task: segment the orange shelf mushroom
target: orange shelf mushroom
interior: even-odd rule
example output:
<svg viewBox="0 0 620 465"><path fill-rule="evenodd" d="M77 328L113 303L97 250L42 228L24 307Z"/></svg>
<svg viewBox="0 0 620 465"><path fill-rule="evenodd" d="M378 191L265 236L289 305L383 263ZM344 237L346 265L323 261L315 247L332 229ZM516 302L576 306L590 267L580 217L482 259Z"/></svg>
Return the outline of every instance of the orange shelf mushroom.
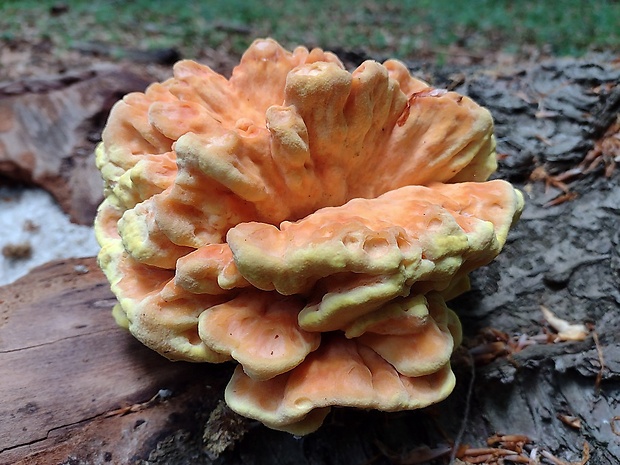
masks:
<svg viewBox="0 0 620 465"><path fill-rule="evenodd" d="M410 76L405 66L393 59L381 64L368 60L350 74L334 54L300 47L290 53L271 39L254 41L228 79L197 63L183 60L175 65L173 78L122 98L113 109L96 154L104 181L105 197L94 224L101 249L98 259L118 300L113 312L118 322L148 346L173 360L240 363L226 391L226 401L234 410L274 428L302 435L317 429L332 406L401 410L420 408L444 399L455 385L449 358L462 337L458 318L445 302L468 289L468 272L493 260L504 245L508 231L523 207L522 195L504 180L486 181L496 167L492 115L463 95L434 88Z"/></svg>

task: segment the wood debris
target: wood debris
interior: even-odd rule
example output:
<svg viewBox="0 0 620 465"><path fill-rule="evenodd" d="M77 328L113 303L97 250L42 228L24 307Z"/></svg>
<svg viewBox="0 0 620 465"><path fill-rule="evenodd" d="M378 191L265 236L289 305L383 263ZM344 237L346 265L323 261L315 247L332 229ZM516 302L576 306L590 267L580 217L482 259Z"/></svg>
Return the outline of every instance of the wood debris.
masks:
<svg viewBox="0 0 620 465"><path fill-rule="evenodd" d="M572 201L578 197L577 193L570 190L569 186L566 182L576 175L581 173L581 169L573 169L557 175L552 175L547 172L546 167L542 165L535 168L530 175L529 180L531 182L535 182L544 181L545 185L545 190L547 191L552 187L557 188L563 192L559 195L545 204L544 206L547 207L558 205L568 201ZM531 186L526 184L526 190L530 190Z"/></svg>
<svg viewBox="0 0 620 465"><path fill-rule="evenodd" d="M6 259L13 260L24 260L29 258L32 256L33 250L32 245L28 242L23 242L21 243L12 243L5 245L2 249L2 254Z"/></svg>
<svg viewBox="0 0 620 465"><path fill-rule="evenodd" d="M551 327L557 331L557 341L583 341L587 336L590 333L584 324L577 324L571 323L558 317L546 307L541 305L540 308L545 318Z"/></svg>
<svg viewBox="0 0 620 465"><path fill-rule="evenodd" d="M476 343L468 350L477 364L487 364L500 357L504 356L509 357L531 345L573 341L583 341L591 332L591 328L579 323L570 323L558 317L547 308L541 305L541 310L546 321L555 332L545 330L539 334L531 336L527 334L510 335L494 328L485 328L478 336ZM602 354L599 349L599 360L602 364Z"/></svg>
<svg viewBox="0 0 620 465"><path fill-rule="evenodd" d="M160 389L154 396L145 402L139 403L113 410L104 414L104 418L120 415L124 415L144 410L168 398L172 395L172 391L165 389Z"/></svg>
<svg viewBox="0 0 620 465"><path fill-rule="evenodd" d="M616 118L616 120L606 131L601 138L596 141L594 146L588 153L579 167L585 173L591 172L595 169L602 163L604 167L605 176L609 178L613 174L617 162L620 162L620 113Z"/></svg>
<svg viewBox="0 0 620 465"><path fill-rule="evenodd" d="M533 440L524 435L505 435L497 434L487 439L487 447L473 448L467 447L461 448L457 454L457 458L463 463L468 464L500 465L517 464L540 465L544 464L555 465L585 465L589 459L589 444L586 442L583 447L581 460L577 462L570 462L557 457L546 450L535 445Z"/></svg>
<svg viewBox="0 0 620 465"><path fill-rule="evenodd" d="M465 445L459 447L450 465L509 465L516 464L539 465L586 465L589 459L590 447L588 443L584 443L582 451L582 459L576 462L563 460L537 444L526 435L516 434L495 434L487 439L486 446L478 447L472 447ZM377 444L384 456L389 457L392 463L399 465L419 465L428 463L428 461L447 456L452 450L451 446L439 445L433 448L425 445L417 447L406 453L399 455L388 452L383 444Z"/></svg>
<svg viewBox="0 0 620 465"><path fill-rule="evenodd" d="M554 335L546 332L532 336L526 334L510 335L494 328L486 328L478 335L477 344L470 348L469 351L477 365L482 365L487 364L500 357L505 356L509 358L514 354L519 352L529 346L536 344L554 343Z"/></svg>
<svg viewBox="0 0 620 465"><path fill-rule="evenodd" d="M581 419L578 417L570 415L562 414L558 414L557 416L560 421L571 428L579 430L581 427Z"/></svg>

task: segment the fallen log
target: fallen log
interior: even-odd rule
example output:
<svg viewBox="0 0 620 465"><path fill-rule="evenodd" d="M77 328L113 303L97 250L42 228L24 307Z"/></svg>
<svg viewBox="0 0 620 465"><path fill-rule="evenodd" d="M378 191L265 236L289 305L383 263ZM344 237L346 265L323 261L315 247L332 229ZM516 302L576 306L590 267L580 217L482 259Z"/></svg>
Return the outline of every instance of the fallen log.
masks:
<svg viewBox="0 0 620 465"><path fill-rule="evenodd" d="M321 429L301 440L236 417L218 406L232 366L192 365L168 362L140 345L114 325L109 313L114 300L93 259L50 263L0 291L0 463L47 464L134 463L145 464L258 464L282 462L301 464L417 464L434 457L446 464L451 455L471 463L496 463L499 459L535 457L542 463L614 465L620 455L620 266L620 174L615 166L617 133L602 127L618 118L618 64L568 60L532 65L514 73L483 72L470 74L457 88L491 109L496 118L500 164L498 176L514 181L526 194L526 208L499 259L472 275L472 292L450 303L463 321L466 346L453 358L458 385L447 401L422 411L397 413L371 412L335 409ZM583 341L561 341L542 312L541 305L566 322L586 324L589 332Z"/></svg>
<svg viewBox="0 0 620 465"><path fill-rule="evenodd" d="M180 428L187 419L183 414L191 403L189 399L199 399L212 387L221 391L221 369L185 363L172 363L143 346L115 324L110 313L114 298L103 275L93 259L75 259L51 263L35 270L31 274L11 285L0 289L0 419L0 464L39 464L62 463L72 458L89 463L129 463L139 458L146 458L160 439ZM216 397L202 401L206 406L214 406L218 402ZM192 393L198 387L201 394Z"/></svg>

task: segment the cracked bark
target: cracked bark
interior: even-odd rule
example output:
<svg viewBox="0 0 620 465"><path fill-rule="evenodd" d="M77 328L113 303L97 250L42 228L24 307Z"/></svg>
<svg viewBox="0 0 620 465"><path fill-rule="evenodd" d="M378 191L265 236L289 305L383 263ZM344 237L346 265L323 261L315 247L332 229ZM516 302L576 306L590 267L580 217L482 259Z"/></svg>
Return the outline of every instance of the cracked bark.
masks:
<svg viewBox="0 0 620 465"><path fill-rule="evenodd" d="M186 409L188 379L210 372L217 373L219 368L171 363L144 347L115 325L109 314L113 297L93 258L55 262L40 268L18 282L0 289L0 380L0 464L30 463L59 463L76 456L87 463L104 463L107 456L115 463L128 463L133 456L148 455L142 448L154 448L160 435L171 432L184 421L169 422L170 415ZM174 394L171 400L153 404L130 415L107 415L113 410L150 400L161 389L169 389ZM198 385L203 394L207 383L204 379Z"/></svg>

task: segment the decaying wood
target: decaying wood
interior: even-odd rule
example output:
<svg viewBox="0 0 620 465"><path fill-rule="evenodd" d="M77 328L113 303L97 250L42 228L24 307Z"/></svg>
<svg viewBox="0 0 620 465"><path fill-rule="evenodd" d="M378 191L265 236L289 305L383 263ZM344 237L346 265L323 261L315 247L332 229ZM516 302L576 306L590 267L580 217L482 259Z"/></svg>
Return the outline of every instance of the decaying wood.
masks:
<svg viewBox="0 0 620 465"><path fill-rule="evenodd" d="M77 259L53 263L37 269L25 278L0 290L0 464L110 463L123 464L146 458L162 437L173 433L187 421L184 413L210 389L221 388L216 369L205 366L170 362L144 347L114 323L109 310L115 301L103 276L93 259ZM205 407L216 404L217 399L204 399Z"/></svg>
<svg viewBox="0 0 620 465"><path fill-rule="evenodd" d="M49 191L76 223L91 224L97 206L102 200L101 179L94 162L93 151L112 105L126 93L144 90L150 81L116 65L98 65L85 70L75 71L58 76L32 78L0 85L0 175L39 186Z"/></svg>
<svg viewBox="0 0 620 465"><path fill-rule="evenodd" d="M472 292L450 303L463 322L466 342L453 359L458 386L445 402L419 412L388 413L335 409L319 431L301 439L268 429L255 422L241 422L220 407L231 366L213 367L171 363L152 353L115 326L109 314L113 296L92 259L47 265L0 292L0 463L46 463L221 464L419 464L432 458L442 465L454 457L456 463L520 463L563 464L616 465L620 454L620 174L602 162L596 169L563 174L578 167L603 137L616 137L600 124L617 121L620 67L610 61L556 60L511 71L460 72L457 82L442 82L490 108L496 119L500 165L497 176L514 181L526 194L526 208L498 260L472 274ZM562 340L554 326L559 320L588 329L584 340ZM530 176L538 167L543 176L538 180ZM541 305L554 314L551 323ZM211 444L215 438L225 438L223 444Z"/></svg>

